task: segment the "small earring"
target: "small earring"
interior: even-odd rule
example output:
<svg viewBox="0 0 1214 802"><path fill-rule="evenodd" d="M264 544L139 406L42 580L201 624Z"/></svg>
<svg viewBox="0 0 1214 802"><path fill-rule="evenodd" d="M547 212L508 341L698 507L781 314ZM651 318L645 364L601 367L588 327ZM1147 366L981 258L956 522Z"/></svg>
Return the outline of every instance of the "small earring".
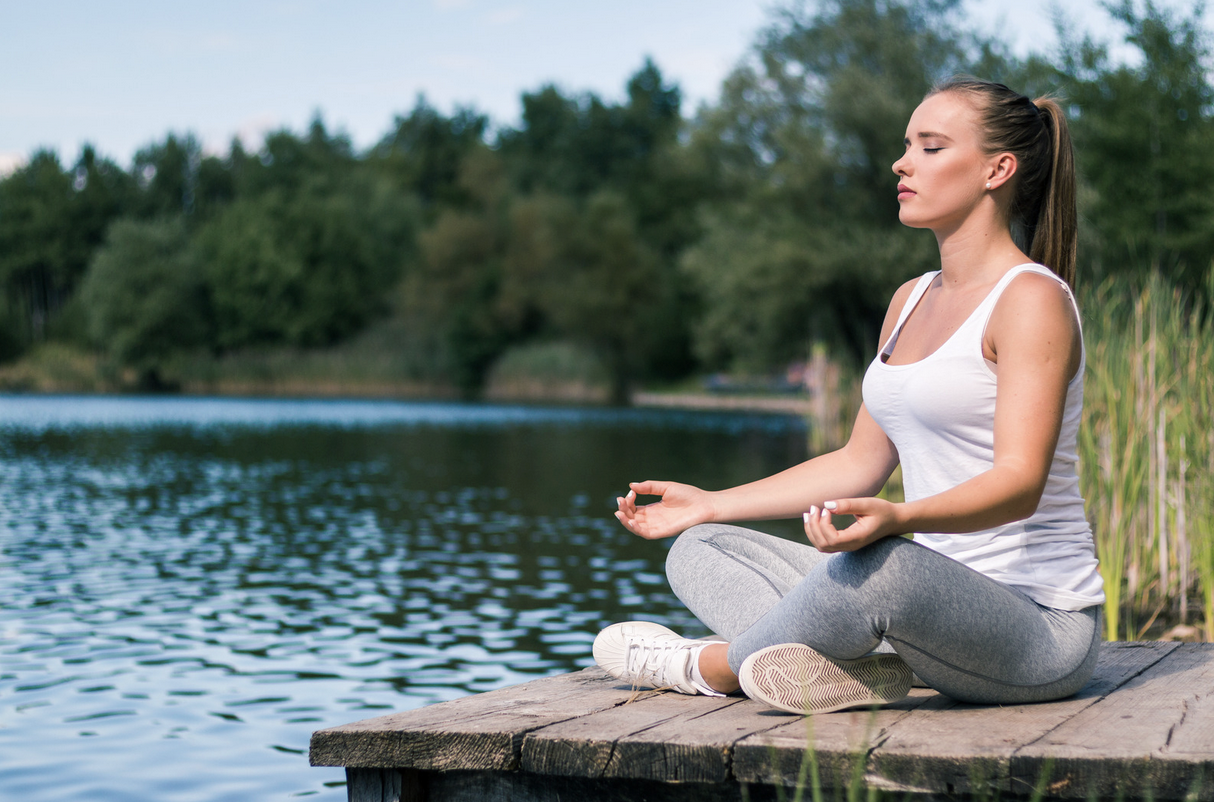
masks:
<svg viewBox="0 0 1214 802"><path fill-rule="evenodd" d="M987 190L990 190L991 188L991 183L987 181L985 186Z"/></svg>

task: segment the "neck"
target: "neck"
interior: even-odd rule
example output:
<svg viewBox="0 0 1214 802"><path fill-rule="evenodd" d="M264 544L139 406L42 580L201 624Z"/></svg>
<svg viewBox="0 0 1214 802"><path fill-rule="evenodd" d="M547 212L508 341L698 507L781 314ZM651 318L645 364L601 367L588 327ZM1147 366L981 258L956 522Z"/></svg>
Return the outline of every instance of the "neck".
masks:
<svg viewBox="0 0 1214 802"><path fill-rule="evenodd" d="M998 220L971 217L955 228L935 231L941 259L942 281L945 287L961 289L994 283L1013 267L1031 261L1015 244L1007 226Z"/></svg>

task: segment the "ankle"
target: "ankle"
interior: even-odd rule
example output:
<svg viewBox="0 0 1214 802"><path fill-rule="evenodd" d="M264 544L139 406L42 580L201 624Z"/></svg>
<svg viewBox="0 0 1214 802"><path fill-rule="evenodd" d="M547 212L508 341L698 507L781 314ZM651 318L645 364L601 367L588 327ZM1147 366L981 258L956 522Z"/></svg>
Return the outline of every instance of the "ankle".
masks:
<svg viewBox="0 0 1214 802"><path fill-rule="evenodd" d="M740 690L739 679L728 664L728 643L714 642L709 644L699 651L693 671L696 680L718 692L728 694Z"/></svg>

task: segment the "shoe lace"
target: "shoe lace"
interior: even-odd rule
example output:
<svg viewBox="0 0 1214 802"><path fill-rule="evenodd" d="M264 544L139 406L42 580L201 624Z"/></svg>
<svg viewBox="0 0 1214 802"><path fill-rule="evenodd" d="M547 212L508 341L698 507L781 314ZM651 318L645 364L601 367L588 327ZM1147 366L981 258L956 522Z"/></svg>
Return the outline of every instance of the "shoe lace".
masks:
<svg viewBox="0 0 1214 802"><path fill-rule="evenodd" d="M690 652L683 643L674 640L668 641L638 640L629 644L626 659L627 669L634 682L641 681L652 684L659 690L680 686L686 682L687 664Z"/></svg>

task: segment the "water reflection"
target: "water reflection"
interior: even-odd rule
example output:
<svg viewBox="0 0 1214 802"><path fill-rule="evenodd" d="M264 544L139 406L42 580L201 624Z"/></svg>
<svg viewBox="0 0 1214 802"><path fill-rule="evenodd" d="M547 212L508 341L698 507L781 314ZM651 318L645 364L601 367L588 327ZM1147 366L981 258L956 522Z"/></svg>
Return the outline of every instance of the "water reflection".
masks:
<svg viewBox="0 0 1214 802"><path fill-rule="evenodd" d="M0 755L0 790L24 800L247 800L300 796L344 800L341 770L307 768L306 747L311 730L587 666L592 635L606 623L639 615L690 630L695 626L670 594L660 569L665 545L638 541L611 520L612 499L628 479L668 475L714 487L749 480L805 456L800 422L777 417L656 412L354 402L0 398Z"/></svg>

